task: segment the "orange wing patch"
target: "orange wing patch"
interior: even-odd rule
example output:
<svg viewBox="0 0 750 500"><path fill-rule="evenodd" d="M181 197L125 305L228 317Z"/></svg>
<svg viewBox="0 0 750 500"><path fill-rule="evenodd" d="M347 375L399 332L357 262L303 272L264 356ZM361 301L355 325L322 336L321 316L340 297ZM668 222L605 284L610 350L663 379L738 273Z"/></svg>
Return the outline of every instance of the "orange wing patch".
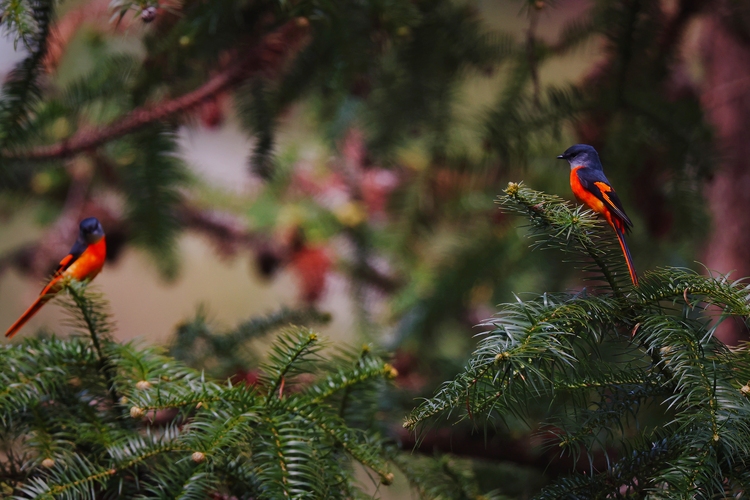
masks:
<svg viewBox="0 0 750 500"><path fill-rule="evenodd" d="M73 255L71 254L69 254L60 261L58 271L61 269L62 269L73 259Z"/></svg>
<svg viewBox="0 0 750 500"><path fill-rule="evenodd" d="M602 196L609 206L615 209L615 211L619 211L619 209L607 194L608 193L613 191L611 187L607 184L603 182L595 182L594 184L601 190Z"/></svg>
<svg viewBox="0 0 750 500"><path fill-rule="evenodd" d="M600 190L602 197L609 207L611 209L605 215L609 223L623 231L627 230L626 221L630 224L629 220L622 209L613 201L607 193L614 193L613 188L604 182L599 181L594 183Z"/></svg>

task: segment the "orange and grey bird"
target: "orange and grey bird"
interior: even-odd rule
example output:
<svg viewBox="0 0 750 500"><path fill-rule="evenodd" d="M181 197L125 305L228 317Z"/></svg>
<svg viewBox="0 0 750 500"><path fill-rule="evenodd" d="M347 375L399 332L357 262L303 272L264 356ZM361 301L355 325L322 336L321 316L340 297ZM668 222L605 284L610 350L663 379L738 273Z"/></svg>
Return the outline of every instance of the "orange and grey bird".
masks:
<svg viewBox="0 0 750 500"><path fill-rule="evenodd" d="M59 266L48 283L42 290L38 297L16 322L6 331L5 336L9 338L13 337L32 316L47 302L53 298L62 287L62 281L67 278L73 278L80 281L93 279L102 269L106 255L105 233L99 221L94 217L90 217L81 221L79 227L79 235L69 254L61 260Z"/></svg>
<svg viewBox="0 0 750 500"><path fill-rule="evenodd" d="M556 158L568 160L571 168L570 184L575 197L582 203L595 212L603 216L616 233L618 239L625 258L629 273L634 286L638 286L638 280L631 254L623 236L631 230L633 223L626 214L618 196L603 172L603 168L597 152L591 145L577 144L570 147L562 154Z"/></svg>

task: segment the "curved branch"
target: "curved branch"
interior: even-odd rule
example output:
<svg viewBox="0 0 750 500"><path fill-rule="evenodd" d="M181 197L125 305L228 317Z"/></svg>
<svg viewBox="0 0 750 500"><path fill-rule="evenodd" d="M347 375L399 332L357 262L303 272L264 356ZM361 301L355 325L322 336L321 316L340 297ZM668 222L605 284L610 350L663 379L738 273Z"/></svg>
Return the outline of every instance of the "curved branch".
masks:
<svg viewBox="0 0 750 500"><path fill-rule="evenodd" d="M65 158L81 152L93 149L105 143L123 136L151 123L159 121L176 114L192 109L206 100L236 85L258 73L272 73L278 70L286 60L289 54L297 51L301 45L308 23L306 19L300 18L289 22L267 36L239 60L225 70L211 78L199 88L182 96L153 105L138 108L111 124L100 129L80 131L72 136L57 143L17 152L8 151L3 153L4 158L23 160L45 160Z"/></svg>

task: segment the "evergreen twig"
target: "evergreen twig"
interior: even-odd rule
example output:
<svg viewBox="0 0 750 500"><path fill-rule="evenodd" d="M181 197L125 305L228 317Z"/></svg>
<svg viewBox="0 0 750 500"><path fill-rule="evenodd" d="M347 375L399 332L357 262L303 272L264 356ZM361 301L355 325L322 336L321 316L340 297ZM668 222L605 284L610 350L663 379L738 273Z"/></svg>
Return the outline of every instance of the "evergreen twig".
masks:
<svg viewBox="0 0 750 500"><path fill-rule="evenodd" d="M85 325L93 346L97 354L100 369L106 380L107 387L114 405L119 403L120 397L117 392L115 380L115 369L109 357L102 346L102 342L111 342L111 339L103 337L108 331L107 318L99 309L99 305L95 303L93 298L87 294L83 284L75 281L69 281L63 288L71 297Z"/></svg>
<svg viewBox="0 0 750 500"><path fill-rule="evenodd" d="M84 130L58 143L25 151L3 151L3 157L10 159L42 161L69 157L81 152L93 149L103 144L133 132L155 122L161 121L173 115L190 110L213 96L235 86L255 74L275 72L286 59L297 50L304 38L305 24L295 20L288 23L269 35L256 47L242 54L226 69L216 75L197 89L182 96L161 102L156 105L136 109L104 128L95 130Z"/></svg>
<svg viewBox="0 0 750 500"><path fill-rule="evenodd" d="M30 53L8 76L2 90L2 99L0 103L0 152L15 147L17 143L23 141L24 129L29 116L30 110L37 101L41 93L38 80L44 58L47 52L51 26L53 21L54 11L54 0L33 0L23 7L28 8L33 27L32 33L22 36Z"/></svg>

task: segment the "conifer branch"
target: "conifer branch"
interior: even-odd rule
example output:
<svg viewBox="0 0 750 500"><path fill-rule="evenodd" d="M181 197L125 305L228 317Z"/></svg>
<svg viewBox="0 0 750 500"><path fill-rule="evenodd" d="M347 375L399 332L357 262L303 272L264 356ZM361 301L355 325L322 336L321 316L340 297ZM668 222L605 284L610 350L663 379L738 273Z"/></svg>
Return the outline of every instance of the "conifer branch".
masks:
<svg viewBox="0 0 750 500"><path fill-rule="evenodd" d="M643 282L644 287L636 289L635 299L642 305L657 305L664 301L675 301L689 296L691 302L709 304L726 308L728 313L735 316L750 317L750 282L744 279L731 281L728 275L702 276L690 269L678 268L658 268L647 274ZM692 308L689 302L685 304Z"/></svg>
<svg viewBox="0 0 750 500"><path fill-rule="evenodd" d="M404 426L414 430L439 417L460 421L467 417L490 424L510 416L526 416L534 400L550 408L561 407L539 423L551 448L565 452L573 460L591 464L587 473L563 478L543 491L540 498L568 498L572 492L587 498L626 493L637 495L664 490L667 497L683 492L706 491L718 496L743 490L742 480L734 486L735 464L750 457L750 381L746 354L730 350L713 337L717 325L726 317L747 318L750 305L750 287L745 280L731 281L725 276L700 276L690 270L667 268L645 273L642 287L625 296L606 289L596 295L546 294L502 306L497 316L483 323L492 329L478 345L463 372L444 385L410 414ZM594 219L570 210L559 199L528 191L519 195L520 186L511 184L509 195L519 198L502 204L528 217L544 246L585 253L599 237ZM664 415L646 429L640 423L642 408L651 405L663 408ZM598 244L596 255L608 267L611 254L620 254L616 249ZM596 466L596 449L604 450L604 465ZM721 317L712 320L709 305L721 311ZM633 329L635 341L622 338ZM669 447L670 459L663 452Z"/></svg>
<svg viewBox="0 0 750 500"><path fill-rule="evenodd" d="M325 423L328 421L336 422L337 420L317 414L316 405L303 407L287 403L287 408L291 411L297 414L310 424L317 426L320 429L360 463L377 472L385 484L389 484L394 477L388 472L386 462L379 456L360 444L364 437L364 433L358 437L356 430L341 431L343 422L337 422L339 424L335 426Z"/></svg>
<svg viewBox="0 0 750 500"><path fill-rule="evenodd" d="M543 238L541 243L537 245L569 251L585 252L594 262L616 296L622 297L623 293L611 268L612 264L608 262L603 248L611 237L603 236L601 224L589 211L583 211L581 207L571 210L570 206L560 198L529 190L520 184L510 183L504 191L506 196L499 199L499 203L509 211L526 215L531 219L533 229Z"/></svg>
<svg viewBox="0 0 750 500"><path fill-rule="evenodd" d="M259 44L237 58L228 68L217 74L197 89L182 96L153 105L136 109L113 123L100 129L92 130L82 130L71 137L52 145L38 147L25 151L3 151L3 157L9 159L37 161L64 158L92 149L154 123L183 112L191 110L213 96L232 88L256 74L277 72L288 58L298 50L304 38L307 24L306 20L297 19L289 22L274 32L266 36Z"/></svg>
<svg viewBox="0 0 750 500"><path fill-rule="evenodd" d="M195 450L210 453L225 446L231 446L239 435L244 440L250 440L253 433L252 424L257 423L257 414L250 412L243 412L243 413L230 416L223 425L216 429L212 429L206 422L195 421L191 423L191 430L202 430L201 427L205 427L210 438L207 442L199 442L200 446L193 449Z"/></svg>
<svg viewBox="0 0 750 500"><path fill-rule="evenodd" d="M102 347L102 341L109 341L107 337L102 338L107 332L109 328L108 321L108 317L101 310L99 304L93 301L91 297L86 294L86 291L81 283L74 281L65 284L65 289L72 299L80 314L80 318L84 322L99 360L99 367L106 380L108 390L113 403L117 404L120 398L117 392L115 380L115 370L109 357Z"/></svg>
<svg viewBox="0 0 750 500"><path fill-rule="evenodd" d="M66 483L58 484L50 487L46 495L39 497L34 494L34 498L48 498L53 499L57 496L63 494L68 490L95 483L111 476L118 472L114 469L101 470L100 468L97 472L80 477Z"/></svg>
<svg viewBox="0 0 750 500"><path fill-rule="evenodd" d="M42 70L43 61L47 53L50 33L54 12L54 0L34 0L25 5L19 7L29 9L36 28L32 34L27 36L21 34L30 53L10 74L3 87L2 98L0 102L0 151L14 146L14 142L22 140L23 126L28 118L29 110L39 97L40 91L37 81L39 74Z"/></svg>
<svg viewBox="0 0 750 500"><path fill-rule="evenodd" d="M46 494L52 498L63 495L69 490L73 490L100 482L103 482L116 475L144 463L162 454L177 452L184 453L192 451L176 440L177 434L174 432L166 431L163 437L153 437L151 443L138 438L127 442L126 447L122 449L111 447L109 453L114 460L110 467L96 469L90 465L79 469L84 474L79 474L67 480L64 479L66 475L70 478L70 471L55 471L57 476L63 480L47 486ZM76 456L74 466L80 466L89 463L82 457Z"/></svg>
<svg viewBox="0 0 750 500"><path fill-rule="evenodd" d="M460 460L453 454L438 455L431 450L430 455L425 457L413 456L408 460L401 456L393 457L392 462L406 477L421 500L438 500L447 498L456 499L494 500L509 500L510 498L494 492L481 493L475 479L476 471L472 470L471 463L467 460Z"/></svg>
<svg viewBox="0 0 750 500"><path fill-rule="evenodd" d="M279 389L285 381L285 377L300 370L301 366L308 356L320 349L318 335L312 332L299 331L293 332L277 340L270 358L270 363L266 365L267 373L262 378L266 380L267 392L265 404L269 405L274 399L281 399Z"/></svg>
<svg viewBox="0 0 750 500"><path fill-rule="evenodd" d="M338 406L320 398L325 391L317 385L302 391L291 391L270 405L265 403L266 395L247 385L218 384L159 353L155 348L140 350L131 345L99 344L114 368L116 381L127 404L131 405L129 417L112 414L110 405L101 404L106 391L95 375L101 374L96 351L79 337L69 341L28 341L34 347L13 346L0 350L0 361L10 368L11 378L0 372L0 380L26 394L0 394L0 424L7 430L8 422L27 422L17 431L28 434L36 428L57 429L34 439L33 450L48 458L31 465L30 474L11 486L19 498L81 497L92 493L131 498L153 494L159 498L205 498L213 489L238 488L257 498L299 497L298 492L308 492L315 498L351 498L360 494L350 467L344 461L355 461L376 472L384 485L392 481L382 440L373 430L352 428L338 413ZM309 331L297 329L280 336L270 357L270 381L323 367L322 379L342 389L352 386L341 372L310 355L317 351L317 340ZM393 376L393 369L369 355L366 363L359 359L350 373L357 387L373 393L378 388L368 384L369 376L385 378ZM151 411L179 406L185 409L152 434L149 419L140 420ZM83 304L92 311L88 322L96 331L101 306ZM79 289L79 303L92 299ZM7 486L8 477L0 477L0 484ZM73 374L80 374L78 381L70 382ZM15 383L16 379L29 381L27 385ZM136 473L139 482L127 480ZM39 374L33 381L26 374ZM59 433L72 425L75 430ZM78 310L78 321L85 322ZM36 416L29 423L29 412Z"/></svg>
<svg viewBox="0 0 750 500"><path fill-rule="evenodd" d="M383 377L390 378L394 378L394 370L392 366L379 360L375 360L363 367L358 367L354 370L350 372L338 373L328 377L308 390L318 395L311 401L315 404L319 404L341 391L348 393L352 387L366 382L370 380L378 379ZM342 406L346 397L346 393L342 399Z"/></svg>

